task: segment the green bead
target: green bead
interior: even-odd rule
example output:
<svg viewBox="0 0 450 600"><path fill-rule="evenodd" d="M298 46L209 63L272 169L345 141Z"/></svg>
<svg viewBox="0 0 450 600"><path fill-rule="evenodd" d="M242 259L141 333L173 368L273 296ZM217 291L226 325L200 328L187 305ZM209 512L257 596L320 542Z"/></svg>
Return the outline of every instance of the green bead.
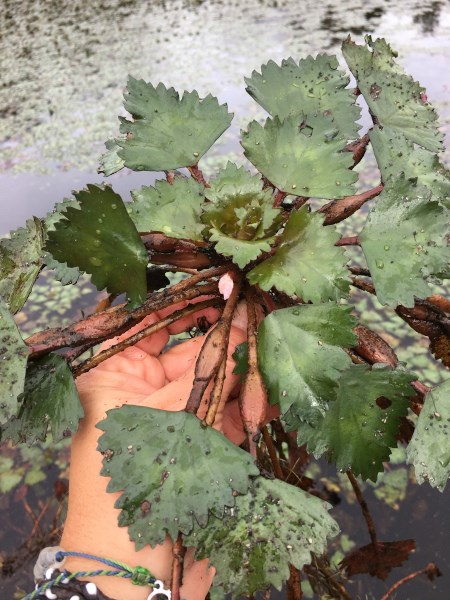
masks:
<svg viewBox="0 0 450 600"><path fill-rule="evenodd" d="M132 575L131 580L133 584L143 586L148 585L151 578L151 574L149 570L142 566L138 566L134 568Z"/></svg>

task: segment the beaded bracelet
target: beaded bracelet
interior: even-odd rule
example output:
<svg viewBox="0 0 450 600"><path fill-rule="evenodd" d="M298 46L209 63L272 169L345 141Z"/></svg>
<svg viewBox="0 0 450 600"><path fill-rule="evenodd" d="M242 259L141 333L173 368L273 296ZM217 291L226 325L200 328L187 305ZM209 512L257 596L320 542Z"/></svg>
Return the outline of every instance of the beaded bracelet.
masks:
<svg viewBox="0 0 450 600"><path fill-rule="evenodd" d="M139 566L132 568L125 564L114 560L84 553L76 552L67 552L59 547L51 547L41 550L34 569L34 576L38 583L35 590L22 600L34 600L40 597L57 600L58 596L52 592L52 587L60 585L67 585L80 577L113 576L131 580L133 584L141 586L149 586L153 588L147 599L148 600L164 597L171 600L171 591L165 589L162 581L155 578L145 567ZM54 577L55 570L62 566L67 557L81 557L105 564L113 569L101 569L89 571L78 571L72 574L65 570L61 571ZM93 582L85 585L87 594L93 598L97 595L97 587ZM79 600L79 595L71 598Z"/></svg>

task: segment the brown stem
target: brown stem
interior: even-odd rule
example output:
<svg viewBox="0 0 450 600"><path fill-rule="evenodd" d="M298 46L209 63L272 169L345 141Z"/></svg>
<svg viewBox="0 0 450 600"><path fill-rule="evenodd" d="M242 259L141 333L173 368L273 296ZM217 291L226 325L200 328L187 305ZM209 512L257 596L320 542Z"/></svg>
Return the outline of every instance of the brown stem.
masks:
<svg viewBox="0 0 450 600"><path fill-rule="evenodd" d="M290 576L287 582L287 600L301 600L302 596L301 581L299 571L291 564L289 564Z"/></svg>
<svg viewBox="0 0 450 600"><path fill-rule="evenodd" d="M346 150L353 153L353 158L354 162L351 168L354 168L361 161L365 154L368 145L370 140L368 133L359 139L351 143L346 146Z"/></svg>
<svg viewBox="0 0 450 600"><path fill-rule="evenodd" d="M372 199L380 194L383 189L383 185L380 184L374 188L357 195L348 196L344 198L334 200L320 208L318 212L326 214L323 223L325 225L335 224L344 220L361 208L365 202Z"/></svg>
<svg viewBox="0 0 450 600"><path fill-rule="evenodd" d="M274 446L272 438L268 431L267 426L261 428L262 435L270 457L276 478L283 480L285 479L279 460L276 450Z"/></svg>
<svg viewBox="0 0 450 600"><path fill-rule="evenodd" d="M340 246L355 245L359 246L360 245L359 238L358 236L350 236L346 237L343 237L335 243L335 246Z"/></svg>
<svg viewBox="0 0 450 600"><path fill-rule="evenodd" d="M184 556L186 552L186 549L183 545L182 533L179 533L176 541L173 547L172 553L173 557L172 562L171 593L172 600L180 600L180 590L182 582Z"/></svg>
<svg viewBox="0 0 450 600"><path fill-rule="evenodd" d="M241 285L241 281L235 281L231 294L227 301L221 317L214 328L208 333L199 354L196 362L194 383L185 410L196 414L199 408L204 393L209 383L216 375L227 351L230 331L232 320L239 296Z"/></svg>
<svg viewBox="0 0 450 600"><path fill-rule="evenodd" d="M275 208L279 207L287 195L286 192L284 192L280 190L278 190L275 197L273 204L274 209Z"/></svg>
<svg viewBox="0 0 450 600"><path fill-rule="evenodd" d="M352 274L357 275L369 277L371 276L370 272L367 268L356 266L352 266L348 267L348 269Z"/></svg>
<svg viewBox="0 0 450 600"><path fill-rule="evenodd" d="M391 586L387 592L382 596L381 600L388 600L397 589L406 582L411 580L423 574L427 575L429 579L433 580L437 576L441 575L440 571L434 563L429 563L426 567L422 569L412 573L404 577Z"/></svg>
<svg viewBox="0 0 450 600"><path fill-rule="evenodd" d="M175 177L175 171L164 171L167 181L171 186L173 184Z"/></svg>
<svg viewBox="0 0 450 600"><path fill-rule="evenodd" d="M73 369L73 374L75 378L97 366L101 363L113 356L121 352L126 348L132 346L142 339L151 335L165 328L174 322L197 312L205 308L213 306L221 303L221 298L211 298L202 302L191 304L184 308L176 311L157 322L145 328L116 344L100 352L94 356L88 359Z"/></svg>
<svg viewBox="0 0 450 600"><path fill-rule="evenodd" d="M374 522L368 508L368 506L364 498L358 483L356 479L351 470L348 470L346 473L351 484L361 509L368 528L368 529L372 544L376 545L377 539L376 531Z"/></svg>
<svg viewBox="0 0 450 600"><path fill-rule="evenodd" d="M206 180L205 179L203 174L197 164L192 166L188 167L188 169L194 179L200 184L206 187L210 187Z"/></svg>
<svg viewBox="0 0 450 600"><path fill-rule="evenodd" d="M265 420L267 412L267 393L265 387L258 365L256 331L257 333L257 321L255 307L255 297L251 287L247 285L246 292L247 319L248 363L248 369L241 390L239 397L239 404L240 412L245 431L248 437L250 453L256 457L257 448L256 445L256 438L260 432L261 427Z"/></svg>
<svg viewBox="0 0 450 600"><path fill-rule="evenodd" d="M59 328L49 329L37 333L29 337L25 341L28 346L31 360L60 348L69 347L85 346L85 349L116 335L122 333L151 313L183 300L189 300L204 294L209 294L217 292L217 283L210 283L196 288L196 284L220 275L229 270L229 266L223 265L205 270L166 289L150 294L142 306L130 311L125 308L125 304L108 309L100 313L95 313L63 329Z"/></svg>
<svg viewBox="0 0 450 600"><path fill-rule="evenodd" d="M224 352L222 361L220 364L214 383L213 389L211 393L210 401L208 411L204 420L204 424L211 426L214 424L215 418L221 401L223 388L226 375L227 353L228 352Z"/></svg>
<svg viewBox="0 0 450 600"><path fill-rule="evenodd" d="M362 325L358 325L353 330L358 338L358 345L353 348L359 356L363 358L371 364L378 363L385 363L394 368L398 365L398 359L394 351L385 340L373 331Z"/></svg>

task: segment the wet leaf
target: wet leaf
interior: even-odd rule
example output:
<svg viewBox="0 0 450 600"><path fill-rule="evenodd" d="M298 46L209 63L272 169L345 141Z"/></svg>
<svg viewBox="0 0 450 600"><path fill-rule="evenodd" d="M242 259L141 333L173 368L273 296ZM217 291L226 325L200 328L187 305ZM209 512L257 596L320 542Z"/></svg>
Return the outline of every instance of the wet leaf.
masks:
<svg viewBox="0 0 450 600"><path fill-rule="evenodd" d="M449 403L450 393L450 380L447 380L427 394L422 410L417 421L414 434L407 448L407 462L414 465L417 480L419 484L428 481L432 487L437 487L440 491L444 491L450 475L450 407Z"/></svg>
<svg viewBox="0 0 450 600"><path fill-rule="evenodd" d="M407 139L433 152L442 150L443 135L437 128L437 114L431 106L424 99L425 90L399 67L394 60L396 54L384 39L372 40L371 36L366 36L367 46L360 46L356 44L348 37L343 43L342 50L345 60L356 79L358 87L380 126L391 128L405 135Z"/></svg>
<svg viewBox="0 0 450 600"><path fill-rule="evenodd" d="M279 404L283 416L289 409L296 419L313 423L321 419L327 410L328 402L336 397L337 382L341 373L351 365L351 360L342 348L353 346L357 339L352 330L357 321L352 317L350 307L331 305L304 305L274 311L264 319L259 328L258 337L258 362L269 396L270 404Z"/></svg>
<svg viewBox="0 0 450 600"><path fill-rule="evenodd" d="M241 377L241 382L243 381L248 370L248 345L247 341L237 345L235 351L232 356L236 364L232 374L239 374Z"/></svg>
<svg viewBox="0 0 450 600"><path fill-rule="evenodd" d="M195 165L198 161L230 125L233 115L227 112L227 105L219 105L217 98L210 95L201 100L196 91L184 92L181 99L173 87L168 89L160 82L156 88L151 84L129 77L124 105L133 118L133 122L121 118L121 133L126 135L126 139L115 140L122 149L117 153L126 166L134 170L162 171Z"/></svg>
<svg viewBox="0 0 450 600"><path fill-rule="evenodd" d="M330 199L343 197L354 193L353 184L357 178L357 174L349 169L353 162L352 153L342 151L346 144L346 137L339 131L331 118L321 115L308 116L300 129L297 117L289 117L282 121L277 117L267 119L263 127L254 120L249 126L247 131L242 133L242 143L245 155L266 178L280 190L296 196L315 197ZM327 165L325 170L320 165Z"/></svg>
<svg viewBox="0 0 450 600"><path fill-rule="evenodd" d="M391 542L377 542L369 544L354 551L344 558L341 564L349 577L359 573L367 573L374 577L385 580L392 569L397 567L409 559L409 555L415 550L415 541L411 539Z"/></svg>
<svg viewBox="0 0 450 600"><path fill-rule="evenodd" d="M213 202L219 201L231 197L260 193L263 189L263 183L260 175L253 175L243 167L237 167L237 165L229 161L224 169L220 170L218 175L210 181L210 187L205 189L205 194L208 199Z"/></svg>
<svg viewBox="0 0 450 600"><path fill-rule="evenodd" d="M368 217L359 239L375 286L377 296L381 303L393 306L400 304L411 308L414 304L414 296L426 297L431 293L426 278L433 275L437 276L450 260L450 248L447 244L448 222L450 218L450 212L434 199L428 189L417 185L412 181L401 177L387 181L383 191L376 201Z"/></svg>
<svg viewBox="0 0 450 600"><path fill-rule="evenodd" d="M202 232L203 226L200 220L200 216L204 199L203 192L204 188L191 178L175 178L173 184L169 184L166 180L156 182L155 187L143 186L140 190L132 191L133 202L128 206L130 216L139 232L161 232L169 237L203 241Z"/></svg>
<svg viewBox="0 0 450 600"><path fill-rule="evenodd" d="M98 172L102 173L106 176L109 176L121 170L124 166L124 161L117 153L122 149L117 143L115 139L110 139L105 142L106 152L100 157L99 164Z"/></svg>
<svg viewBox="0 0 450 600"><path fill-rule="evenodd" d="M225 506L231 507L235 505L234 491L246 494L250 479L259 473L250 455L228 441L223 435L208 427L203 427L196 417L185 412L171 412L130 405L108 411L107 418L97 426L105 432L99 440L99 449L104 455L102 475L112 478L107 487L109 492L123 491L115 506L120 509L119 526L128 526L130 536L138 550L147 544L154 546L163 542L167 532L174 541L180 531L186 535L191 532L196 522L205 527L211 514L222 518Z"/></svg>
<svg viewBox="0 0 450 600"><path fill-rule="evenodd" d="M313 425L297 421L288 414L285 419L289 429L298 429L298 444L307 443L309 449L317 458L325 454L336 463L337 468L345 471L351 468L355 475L376 481L378 473L383 471L383 462L388 461L392 448L396 447L398 434L402 417L406 416L409 404L408 398L414 394L414 390L409 384L416 376L400 368L393 370L385 365L377 364L370 369L367 365L353 365L341 374L338 384L336 400L329 402L327 413ZM382 401L376 402L380 398L387 399Z"/></svg>
<svg viewBox="0 0 450 600"><path fill-rule="evenodd" d="M298 64L291 58L282 61L279 67L273 60L261 66L261 74L253 70L251 78L244 78L247 85L246 91L272 116L277 116L281 119L291 116L316 114L318 112L331 116L335 125L347 139L355 139L358 134L359 127L356 123L360 116L360 109L355 104L356 98L351 90L345 89L349 82L349 77L340 69L335 55L318 54L316 58L310 56L300 60Z"/></svg>
<svg viewBox="0 0 450 600"><path fill-rule="evenodd" d="M329 300L336 300L346 295L349 288L347 269L343 268L347 261L343 249L333 245L340 237L333 226L323 227L323 216L318 213L309 213L305 207L291 215L282 235L280 243L274 255L261 263L249 272L247 276L251 284L258 284L263 290L269 290L273 287L289 295L295 294L306 301L318 302Z"/></svg>
<svg viewBox="0 0 450 600"><path fill-rule="evenodd" d="M28 349L23 340L11 315L4 302L0 298L0 412L0 423L4 423L8 419L17 412L17 396L23 392L28 352Z"/></svg>
<svg viewBox="0 0 450 600"><path fill-rule="evenodd" d="M121 197L108 186L98 186L90 184L85 190L74 193L81 209L69 206L63 214L65 218L54 224L55 231L47 231L48 238L46 248L56 260L91 274L92 283L100 290L106 287L109 292L115 294L126 292L130 299L130 308L137 306L146 299L146 269L148 261L147 252L128 214Z"/></svg>
<svg viewBox="0 0 450 600"><path fill-rule="evenodd" d="M196 525L192 534L184 538L186 545L196 547L195 559L199 560L207 557L216 570L210 597L214 600L223 599L228 592L233 599L241 598L241 594L250 595L271 585L280 590L283 584L289 577L289 563L300 569L311 562L311 552L323 553L328 537L334 537L338 531L338 526L328 513L329 505L300 489L277 480L273 481L259 477L251 483L248 495L236 497L236 507L226 509L223 519L211 518L205 530Z"/></svg>
<svg viewBox="0 0 450 600"><path fill-rule="evenodd" d="M3 432L5 438L11 438L14 443L25 442L30 445L39 440L44 441L50 427L53 441L57 441L65 437L68 432L75 432L78 427L78 423L84 414L72 374L65 360L56 354L50 354L28 364L23 395L19 399L19 408L16 417L12 417L5 427Z"/></svg>
<svg viewBox="0 0 450 600"><path fill-rule="evenodd" d="M447 197L450 193L450 172L440 163L437 155L425 149L415 146L403 134L388 127L382 129L375 127L370 133L370 139L383 180L387 181L390 177L394 177L403 172L406 179L417 178L418 184L427 186L436 196Z"/></svg>
<svg viewBox="0 0 450 600"><path fill-rule="evenodd" d="M26 301L42 266L41 260L43 239L43 231L41 221L35 217L26 222L26 228L20 228L10 233L10 238L0 239L0 295L7 305L10 311L14 314L20 310Z"/></svg>
<svg viewBox="0 0 450 600"><path fill-rule="evenodd" d="M70 267L64 262L60 262L53 257L49 252L44 252L43 257L43 261L46 267L54 271L53 274L56 280L60 281L62 285L76 284L81 274L80 270L76 267ZM64 211L66 211L68 207L80 208L79 203L73 199L66 199L61 202L56 204L52 212L47 214L43 222L46 241L48 238L48 231L55 231L55 224L62 220L64 217Z"/></svg>

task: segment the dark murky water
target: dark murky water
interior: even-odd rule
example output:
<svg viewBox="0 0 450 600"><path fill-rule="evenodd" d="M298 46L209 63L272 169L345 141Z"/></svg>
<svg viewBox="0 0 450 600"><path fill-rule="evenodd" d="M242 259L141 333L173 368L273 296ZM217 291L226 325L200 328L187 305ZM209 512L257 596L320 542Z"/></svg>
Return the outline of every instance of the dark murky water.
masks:
<svg viewBox="0 0 450 600"><path fill-rule="evenodd" d="M202 96L211 91L235 113L234 123L219 145L203 162L206 172L231 157L243 161L237 140L239 129L260 113L244 89L243 77L269 59L295 58L323 51L339 53L339 45L349 32L359 42L365 33L387 37L405 68L428 89L428 97L440 112L443 130L450 132L449 84L450 46L450 2L438 1L347 0L339 2L256 0L155 1L117 0L62 2L58 0L0 0L0 28L0 235L22 224L32 213L42 217L55 203L89 182L102 181L95 171L104 140L117 132L117 116L120 112L122 93L128 73L155 82L162 81L180 90L196 88ZM400 512L384 503L370 489L367 495L383 540L416 538L417 550L407 564L395 570L385 583L356 576L349 592L356 598L379 598L394 581L434 559L445 576L432 583L421 578L399 589L397 599L448 598L449 557L448 540L450 525L448 514L449 490L443 495L427 486L416 487L409 480L406 497ZM0 542L3 554L13 552L32 530L18 486L13 494L0 498L1 517ZM344 531L360 545L368 541L358 506L344 501L334 512ZM47 479L30 487L27 497L34 511L44 504L55 479L64 474L63 464L56 469L51 458L40 467ZM18 586L30 588L31 563L27 563L11 578L1 580L0 597L10 599ZM116 190L126 199L130 189L152 181L153 174L119 174L110 180ZM55 290L53 314L69 314L62 298ZM95 299L88 294L79 304L87 308ZM443 160L449 162L448 151Z"/></svg>

